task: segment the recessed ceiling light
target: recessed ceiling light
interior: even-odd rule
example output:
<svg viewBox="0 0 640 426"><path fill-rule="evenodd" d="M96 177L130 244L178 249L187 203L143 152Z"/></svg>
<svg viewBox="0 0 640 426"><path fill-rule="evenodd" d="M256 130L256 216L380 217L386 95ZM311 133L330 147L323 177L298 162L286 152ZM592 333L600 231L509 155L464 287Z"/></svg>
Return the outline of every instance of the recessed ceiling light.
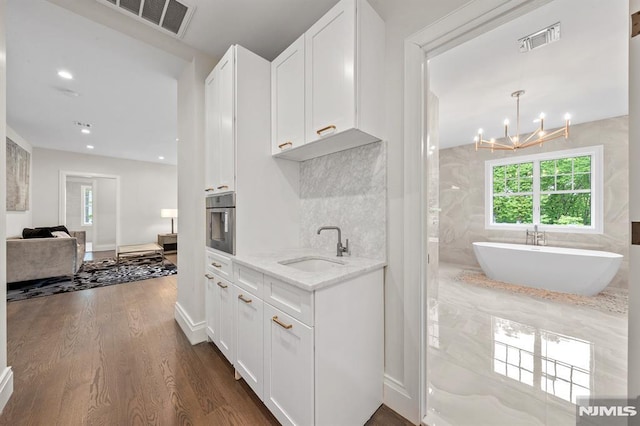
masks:
<svg viewBox="0 0 640 426"><path fill-rule="evenodd" d="M85 134L89 134L92 132L88 129L86 128L82 128L84 129L81 129L81 133Z"/></svg>
<svg viewBox="0 0 640 426"><path fill-rule="evenodd" d="M58 76L62 78L67 80L71 80L73 79L73 75L68 71L64 70L59 70L58 72Z"/></svg>
<svg viewBox="0 0 640 426"><path fill-rule="evenodd" d="M159 156L158 158L159 160L163 160L166 158L163 156Z"/></svg>
<svg viewBox="0 0 640 426"><path fill-rule="evenodd" d="M86 145L86 148L91 150L95 148L94 147L93 145Z"/></svg>

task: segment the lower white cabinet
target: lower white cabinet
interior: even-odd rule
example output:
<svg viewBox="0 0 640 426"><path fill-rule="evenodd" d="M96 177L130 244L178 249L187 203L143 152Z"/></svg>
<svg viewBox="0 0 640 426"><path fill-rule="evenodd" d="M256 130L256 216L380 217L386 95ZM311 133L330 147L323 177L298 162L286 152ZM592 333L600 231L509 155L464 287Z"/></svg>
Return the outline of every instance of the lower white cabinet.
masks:
<svg viewBox="0 0 640 426"><path fill-rule="evenodd" d="M234 311L233 286L226 280L216 274L208 273L205 275L206 281L206 297L205 301L206 329L208 337L213 341L227 359L232 363L235 357L235 324Z"/></svg>
<svg viewBox="0 0 640 426"><path fill-rule="evenodd" d="M251 293L234 285L234 300L236 315L236 355L234 365L236 370L253 390L260 399L263 400L263 388L264 384L263 373L264 369L263 356L263 301Z"/></svg>
<svg viewBox="0 0 640 426"><path fill-rule="evenodd" d="M266 303L264 303L264 404L283 425L312 425L314 421L314 342L313 329Z"/></svg>

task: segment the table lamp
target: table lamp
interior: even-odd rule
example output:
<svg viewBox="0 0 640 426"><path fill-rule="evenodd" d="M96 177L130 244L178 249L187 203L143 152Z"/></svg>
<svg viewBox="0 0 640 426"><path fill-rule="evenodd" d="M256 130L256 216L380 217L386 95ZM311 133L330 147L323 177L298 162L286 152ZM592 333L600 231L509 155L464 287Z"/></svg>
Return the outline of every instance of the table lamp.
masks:
<svg viewBox="0 0 640 426"><path fill-rule="evenodd" d="M176 209L161 209L161 217L164 218L171 218L171 234L174 234L174 218L177 218L178 214L178 210Z"/></svg>

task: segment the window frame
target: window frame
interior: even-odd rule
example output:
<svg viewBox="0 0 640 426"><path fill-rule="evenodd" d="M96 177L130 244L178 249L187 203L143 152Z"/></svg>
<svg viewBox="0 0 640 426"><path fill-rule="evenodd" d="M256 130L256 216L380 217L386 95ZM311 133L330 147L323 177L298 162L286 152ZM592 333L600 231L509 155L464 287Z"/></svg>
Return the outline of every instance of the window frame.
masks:
<svg viewBox="0 0 640 426"><path fill-rule="evenodd" d="M81 214L81 226L88 227L93 226L93 198L94 194L92 185L81 185L81 203L82 207ZM90 222L87 221L86 212L87 207L86 202L86 193L87 189L91 191L91 196L92 200L91 207L91 213L92 217Z"/></svg>
<svg viewBox="0 0 640 426"><path fill-rule="evenodd" d="M603 145L599 145L565 150L545 152L537 154L518 156L512 156L485 161L485 230L502 230L523 231L531 228L537 223L539 231L563 233L580 233L603 234L603 187ZM591 156L591 226L565 225L546 225L540 223L540 202L541 198L540 179L540 161L586 156ZM533 224L501 224L493 222L493 167L524 163L533 161Z"/></svg>

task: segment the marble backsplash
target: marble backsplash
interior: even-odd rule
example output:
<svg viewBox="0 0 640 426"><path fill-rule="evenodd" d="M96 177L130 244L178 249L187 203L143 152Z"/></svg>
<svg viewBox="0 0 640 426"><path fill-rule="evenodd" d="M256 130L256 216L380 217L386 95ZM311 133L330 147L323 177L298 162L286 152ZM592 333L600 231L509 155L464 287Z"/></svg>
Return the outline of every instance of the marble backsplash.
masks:
<svg viewBox="0 0 640 426"><path fill-rule="evenodd" d="M628 116L624 116L580 124L572 125L569 140L560 139L546 143L542 148L532 148L526 153L544 152L598 145L604 145L604 234L547 233L548 245L608 251L624 255L622 266L610 286L618 288L628 288L629 260L629 199ZM484 183L484 173L485 161L515 154L511 152L491 152L487 149L476 152L473 144L440 150L440 261L477 266L472 247L473 241L486 241L520 243L525 243L524 231L485 230Z"/></svg>
<svg viewBox="0 0 640 426"><path fill-rule="evenodd" d="M300 173L301 223L301 246L325 250L335 250L337 239L336 231L325 231L318 235L316 230L322 226L337 226L341 228L343 245L348 237L352 256L386 259L386 142L377 142L363 146L309 160L301 163Z"/></svg>

